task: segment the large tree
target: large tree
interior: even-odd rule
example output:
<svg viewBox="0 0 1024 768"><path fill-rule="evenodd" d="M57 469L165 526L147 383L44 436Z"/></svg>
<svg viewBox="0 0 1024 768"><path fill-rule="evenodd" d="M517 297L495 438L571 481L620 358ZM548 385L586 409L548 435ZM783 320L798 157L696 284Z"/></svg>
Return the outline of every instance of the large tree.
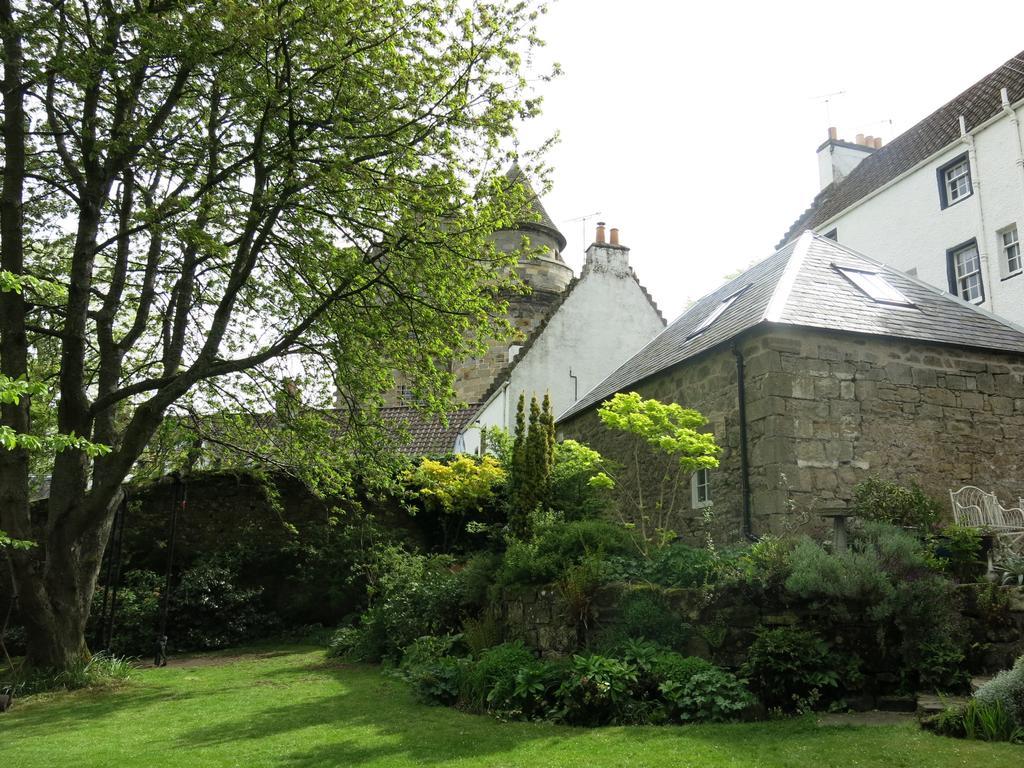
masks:
<svg viewBox="0 0 1024 768"><path fill-rule="evenodd" d="M487 235L524 217L521 191L501 183L517 121L537 111L525 75L537 11L526 3L477 0L0 0L3 59L3 177L0 223L0 370L14 395L3 400L2 426L15 437L51 430L53 440L12 439L0 449L0 530L38 546L11 552L28 636L29 664L62 667L87 653L83 633L105 544L123 482L168 414L182 401L200 407L244 397L246 382L269 382L282 372L275 362L287 358L347 403L346 428L372 422L372 405L401 369L422 400L438 405L451 393L446 361L477 349L492 332L513 257L494 251ZM41 514L29 516L31 451L52 450L50 494ZM55 418L31 404L33 397L55 404Z"/></svg>

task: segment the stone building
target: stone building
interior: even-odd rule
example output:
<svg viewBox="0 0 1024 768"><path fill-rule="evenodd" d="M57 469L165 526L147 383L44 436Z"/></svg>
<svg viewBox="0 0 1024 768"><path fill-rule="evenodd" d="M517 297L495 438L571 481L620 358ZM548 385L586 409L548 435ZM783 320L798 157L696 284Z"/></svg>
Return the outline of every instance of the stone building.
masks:
<svg viewBox="0 0 1024 768"><path fill-rule="evenodd" d="M1024 52L1015 56L883 147L880 139L858 135L854 142L840 140L834 127L817 150L821 190L783 238L781 245L808 229L816 231L1018 323L1024 323L1024 255L1021 242L1024 219Z"/></svg>
<svg viewBox="0 0 1024 768"><path fill-rule="evenodd" d="M649 294L639 282L629 263L629 249L619 243L618 230L612 229L607 243L603 224L598 224L595 242L588 247L582 273L566 287L526 338L508 347L508 364L498 372L463 432L465 451L479 453L481 429L496 426L514 432L518 398L549 395L555 414L565 410L635 352L664 329L665 321Z"/></svg>
<svg viewBox="0 0 1024 768"><path fill-rule="evenodd" d="M730 538L788 530L799 524L823 525L820 514L848 507L855 484L872 475L905 483L916 481L935 499L969 482L993 490L1006 502L1024 495L1024 330L1003 319L812 232L808 232L699 301L656 338L558 418L559 435L585 441L612 459L622 456L625 437L602 427L595 408L616 392L632 391L702 411L723 450L718 469L696 474L679 523L694 522L713 501L714 517Z"/></svg>
<svg viewBox="0 0 1024 768"><path fill-rule="evenodd" d="M504 297L508 303L508 317L516 332L515 338L491 341L485 354L455 363L452 370L456 395L465 406L451 414L445 427L435 417L421 414L406 401L407 393L400 380L382 416L404 429L412 440L403 450L411 455L440 454L456 451L479 453L482 427L494 426L513 429L518 394L541 397L549 393L555 412L565 409L665 328L665 320L629 264L629 249L618 242L618 230L612 229L606 243L604 224L598 225L596 242L588 248L584 267L578 279L562 257L566 241L521 170L514 166L506 175L510 182L524 186L534 214L531 220L493 234L497 247L510 253L526 246L532 257L521 258L516 270L529 292Z"/></svg>

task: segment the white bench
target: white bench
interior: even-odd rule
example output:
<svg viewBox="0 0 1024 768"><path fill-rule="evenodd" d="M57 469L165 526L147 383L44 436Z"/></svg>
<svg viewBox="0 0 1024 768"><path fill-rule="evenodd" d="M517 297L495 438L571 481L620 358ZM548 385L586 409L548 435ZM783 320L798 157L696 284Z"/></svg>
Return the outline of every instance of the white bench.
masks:
<svg viewBox="0 0 1024 768"><path fill-rule="evenodd" d="M996 495L973 486L966 486L957 491L950 491L955 523L959 525L986 529L1010 547L1015 549L1024 539L1024 499L1018 499L1018 507L1005 508L1000 504Z"/></svg>

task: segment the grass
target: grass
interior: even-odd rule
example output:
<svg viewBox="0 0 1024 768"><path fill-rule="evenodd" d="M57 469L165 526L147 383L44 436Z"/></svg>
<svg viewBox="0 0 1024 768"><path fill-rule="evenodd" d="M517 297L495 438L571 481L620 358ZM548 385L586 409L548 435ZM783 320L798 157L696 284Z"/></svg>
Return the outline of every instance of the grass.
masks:
<svg viewBox="0 0 1024 768"><path fill-rule="evenodd" d="M371 667L348 667L325 662L322 651L304 646L242 656L208 657L166 668L138 670L133 681L113 691L81 691L25 699L0 719L1 764L20 768L208 766L307 768L314 766L456 766L468 768L647 766L904 766L917 768L953 766L1020 767L1024 762L1024 747L948 739L924 733L912 725L860 727L820 727L809 719L738 725L580 729L530 723L506 723L415 702L403 685Z"/></svg>

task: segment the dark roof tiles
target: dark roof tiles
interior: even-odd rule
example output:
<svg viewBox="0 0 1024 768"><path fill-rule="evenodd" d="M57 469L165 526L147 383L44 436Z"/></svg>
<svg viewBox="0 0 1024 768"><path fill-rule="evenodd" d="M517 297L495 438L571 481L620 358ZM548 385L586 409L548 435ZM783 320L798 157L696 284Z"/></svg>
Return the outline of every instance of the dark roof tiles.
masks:
<svg viewBox="0 0 1024 768"><path fill-rule="evenodd" d="M1024 98L1024 52L1021 52L924 119L860 162L845 178L822 189L805 212L792 225L778 245L784 244L806 229L816 229L856 203L952 144L960 137L959 118L963 115L966 129L970 131L1001 112L1001 89L1006 87L1011 105Z"/></svg>
<svg viewBox="0 0 1024 768"><path fill-rule="evenodd" d="M559 417L559 421L572 417L653 375L729 341L745 331L764 322L1020 353L1024 355L1024 329L822 236L809 231L694 304L656 338ZM913 306L875 302L835 268L846 267L877 273L912 302ZM703 333L693 334L723 301L743 291Z"/></svg>

